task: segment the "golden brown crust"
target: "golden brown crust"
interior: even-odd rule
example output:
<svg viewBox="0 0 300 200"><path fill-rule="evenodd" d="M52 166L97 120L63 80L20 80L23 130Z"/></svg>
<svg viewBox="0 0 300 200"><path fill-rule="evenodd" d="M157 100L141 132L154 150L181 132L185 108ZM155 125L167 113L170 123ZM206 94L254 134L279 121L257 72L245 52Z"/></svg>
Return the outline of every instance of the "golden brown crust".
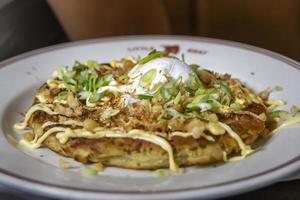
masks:
<svg viewBox="0 0 300 200"><path fill-rule="evenodd" d="M56 139L55 135L51 135L44 143L50 149L64 156L71 157L78 161L85 163L90 162L100 162L104 165L109 166L116 166L124 168L143 169L150 169L165 168L169 167L168 155L167 152L160 147L152 143L136 139L126 138L104 138L96 139L74 138L69 140L66 144L62 144ZM223 157L222 150L218 144L209 142L203 139L194 139L191 137L186 138L180 137L174 137L170 142L174 150L174 156L177 164L180 166L203 165L222 161Z"/></svg>
<svg viewBox="0 0 300 200"><path fill-rule="evenodd" d="M247 145L248 144L252 144L263 131L264 131L265 127L265 122L251 115L245 114L236 114L230 113L228 114L220 115L220 120L230 126L233 130L233 131L237 132Z"/></svg>

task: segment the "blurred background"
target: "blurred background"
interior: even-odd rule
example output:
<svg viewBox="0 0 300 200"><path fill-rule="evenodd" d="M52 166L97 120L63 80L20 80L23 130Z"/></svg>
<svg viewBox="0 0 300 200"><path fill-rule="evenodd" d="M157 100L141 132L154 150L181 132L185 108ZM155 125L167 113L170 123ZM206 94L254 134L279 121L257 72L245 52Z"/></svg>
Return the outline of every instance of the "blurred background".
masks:
<svg viewBox="0 0 300 200"><path fill-rule="evenodd" d="M216 0L150 0L146 1L136 0L128 0L124 1L116 0L30 0L25 1L19 0L0 0L0 60L34 49L63 42L93 38L121 35L150 34L170 34L191 35L209 37L231 40L250 44L271 50L300 61L300 0L286 0L282 1L266 0L228 0L224 1Z"/></svg>

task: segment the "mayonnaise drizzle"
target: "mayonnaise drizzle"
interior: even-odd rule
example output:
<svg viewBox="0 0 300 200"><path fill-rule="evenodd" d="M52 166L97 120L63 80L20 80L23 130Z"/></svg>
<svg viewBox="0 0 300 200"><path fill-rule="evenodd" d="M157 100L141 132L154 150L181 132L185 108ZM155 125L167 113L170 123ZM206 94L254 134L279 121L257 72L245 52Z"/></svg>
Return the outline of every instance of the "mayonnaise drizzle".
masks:
<svg viewBox="0 0 300 200"><path fill-rule="evenodd" d="M220 122L219 123L233 139L235 139L239 146L241 150L241 154L243 158L244 157L251 152L252 152L252 150L250 146L245 144L244 143L238 134L231 129L227 124Z"/></svg>
<svg viewBox="0 0 300 200"><path fill-rule="evenodd" d="M21 130L26 128L29 120L34 112L38 111L42 111L48 113L50 115L52 115L59 114L55 112L50 109L54 106L50 104L35 104L28 110L25 116L25 118L23 122L16 123L14 126L15 129L17 129Z"/></svg>
<svg viewBox="0 0 300 200"><path fill-rule="evenodd" d="M284 106L286 103L284 101L280 100L268 100L266 103L270 105L268 108L269 111L271 111L275 108L280 106Z"/></svg>
<svg viewBox="0 0 300 200"><path fill-rule="evenodd" d="M66 120L68 121L56 122L50 122L52 121L47 122L42 125L42 129L43 129L49 126L58 125L66 125L79 126L83 126L83 122L78 121L74 120Z"/></svg>
<svg viewBox="0 0 300 200"><path fill-rule="evenodd" d="M20 140L20 145L23 145L30 148L39 148L41 145L48 137L49 136L54 133L59 132L64 132L66 128L62 127L56 127L52 128L45 132L41 137L36 140L38 141L30 141L32 142L28 141L24 140L25 139Z"/></svg>
<svg viewBox="0 0 300 200"><path fill-rule="evenodd" d="M69 128L66 128L57 126L49 129L42 135L40 137L36 135L33 141L29 142L21 139L20 143L28 147L33 148L39 148L43 142L47 139L47 137L54 133L57 133L56 136L58 140L62 143L67 142L69 138L83 137L89 139L105 137L121 137L145 140L158 145L163 149L168 152L169 158L169 166L172 171L180 171L175 161L172 147L171 146L166 139L142 130L138 130L134 129L126 133L126 132L119 130L106 130L99 127L92 132L88 131L84 129L77 129L73 130ZM223 155L226 161L233 161L240 160L246 157L252 150L250 146L244 144L244 143L237 133L232 130L228 125L220 122L216 122L214 123L207 123L204 127L208 130L214 135L220 135L226 132L235 140L236 140L241 150L241 156L234 157L227 160L227 156ZM21 130L26 128L29 120L33 113L37 111L43 111L51 115L58 114L50 109L54 106L50 104L36 104L29 109L25 116L24 121L19 123L15 124L15 128ZM211 136L204 134L205 133L181 132L177 131L169 134L169 138L176 136L187 137L191 136L195 138L203 137L207 140L212 142L216 140ZM43 124L41 128L43 129L49 126L58 125L68 125L83 126L83 123L75 120L66 120L68 121L56 122L47 122ZM297 117L283 123L281 126L274 130L274 132L281 128L288 126L293 124L300 123L300 117Z"/></svg>
<svg viewBox="0 0 300 200"><path fill-rule="evenodd" d="M45 132L35 143L28 142L24 140L21 140L20 143L28 147L33 148L39 148L43 142L47 139L47 137L54 133L57 133L56 136L60 143L64 144L71 138L84 138L93 139L105 137L118 138L130 138L144 140L155 144L159 146L166 151L167 151L169 159L169 169L175 172L180 172L180 168L177 165L174 158L173 150L170 144L163 138L147 132L145 131L135 129L128 132L127 133L123 131L117 130L106 130L102 128L96 128L93 132L82 129L75 129L59 127L54 127Z"/></svg>
<svg viewBox="0 0 300 200"><path fill-rule="evenodd" d="M283 122L280 126L273 130L272 133L273 134L279 130L280 129L296 124L300 123L300 115L296 116Z"/></svg>
<svg viewBox="0 0 300 200"><path fill-rule="evenodd" d="M211 136L204 134L206 133L201 132L200 134L196 134L193 132L184 132L176 131L169 134L169 139L170 139L175 136L186 137L190 137L190 136L196 139L201 138L199 137L204 137L205 139L209 141L213 142L216 140Z"/></svg>

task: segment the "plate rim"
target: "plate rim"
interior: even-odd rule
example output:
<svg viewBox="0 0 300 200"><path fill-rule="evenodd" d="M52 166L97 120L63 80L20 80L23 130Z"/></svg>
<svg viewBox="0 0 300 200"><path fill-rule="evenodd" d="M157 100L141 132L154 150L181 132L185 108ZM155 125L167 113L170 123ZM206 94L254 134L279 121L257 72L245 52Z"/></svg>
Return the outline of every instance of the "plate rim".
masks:
<svg viewBox="0 0 300 200"><path fill-rule="evenodd" d="M266 179L263 185L267 185L276 182L276 180L285 176L295 171L300 168L300 155L299 155L279 165L259 173L236 179L214 184L195 187L174 189L169 189L157 191L146 191L134 190L128 191L106 190L91 189L60 185L37 180L13 173L1 168L0 167L0 182L5 185L8 185L4 182L8 181L10 186L16 187L22 190L39 192L39 194L44 193L49 195L50 189L57 189L65 191L92 193L98 197L102 195L118 196L122 195L129 195L133 196L137 194L142 195L150 195L178 193L198 192L228 186L253 180L260 177L265 176ZM13 57L0 62L0 71L7 66L20 60L47 52L49 52L65 48L97 43L101 43L117 41L148 40L163 40L161 39L171 40L188 41L203 42L228 46L243 49L262 54L285 63L292 67L300 70L300 63L292 59L275 52L251 45L233 41L212 38L193 36L188 36L182 35L178 36L170 35L132 35L128 36L120 36L108 37L84 40L79 41L62 43L30 51ZM26 185L18 184L18 181L29 183L39 187L30 188L30 187ZM246 191L260 187L260 185L258 184L253 186ZM226 191L219 191L218 195L225 196ZM273 173L279 173L276 177L273 176L269 177L269 175ZM59 192L54 195L52 191L52 195L57 196L62 196ZM292 168L287 172L283 171L289 168Z"/></svg>

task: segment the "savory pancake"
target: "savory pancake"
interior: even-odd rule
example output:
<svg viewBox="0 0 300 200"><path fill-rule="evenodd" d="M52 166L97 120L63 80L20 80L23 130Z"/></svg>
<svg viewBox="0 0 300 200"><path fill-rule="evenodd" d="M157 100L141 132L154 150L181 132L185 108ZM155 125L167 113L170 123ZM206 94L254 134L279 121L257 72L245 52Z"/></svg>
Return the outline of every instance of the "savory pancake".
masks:
<svg viewBox="0 0 300 200"><path fill-rule="evenodd" d="M242 159L254 151L251 147L259 138L266 137L276 122L272 105L266 98L262 98L239 81L228 74L219 74L202 68L195 64L189 65L175 57L161 52L154 51L142 59L135 59L131 57L124 58L119 61L99 64L93 60L82 63L76 61L72 69L62 68L54 72L53 77L38 89L33 104L26 114L25 119L14 127L18 129L32 129L32 136L26 136L20 143L31 148L38 148L43 145L64 156L71 157L83 163L94 162L100 162L104 165L138 169L150 169L169 168L178 173L180 166L202 165L235 159Z"/></svg>

